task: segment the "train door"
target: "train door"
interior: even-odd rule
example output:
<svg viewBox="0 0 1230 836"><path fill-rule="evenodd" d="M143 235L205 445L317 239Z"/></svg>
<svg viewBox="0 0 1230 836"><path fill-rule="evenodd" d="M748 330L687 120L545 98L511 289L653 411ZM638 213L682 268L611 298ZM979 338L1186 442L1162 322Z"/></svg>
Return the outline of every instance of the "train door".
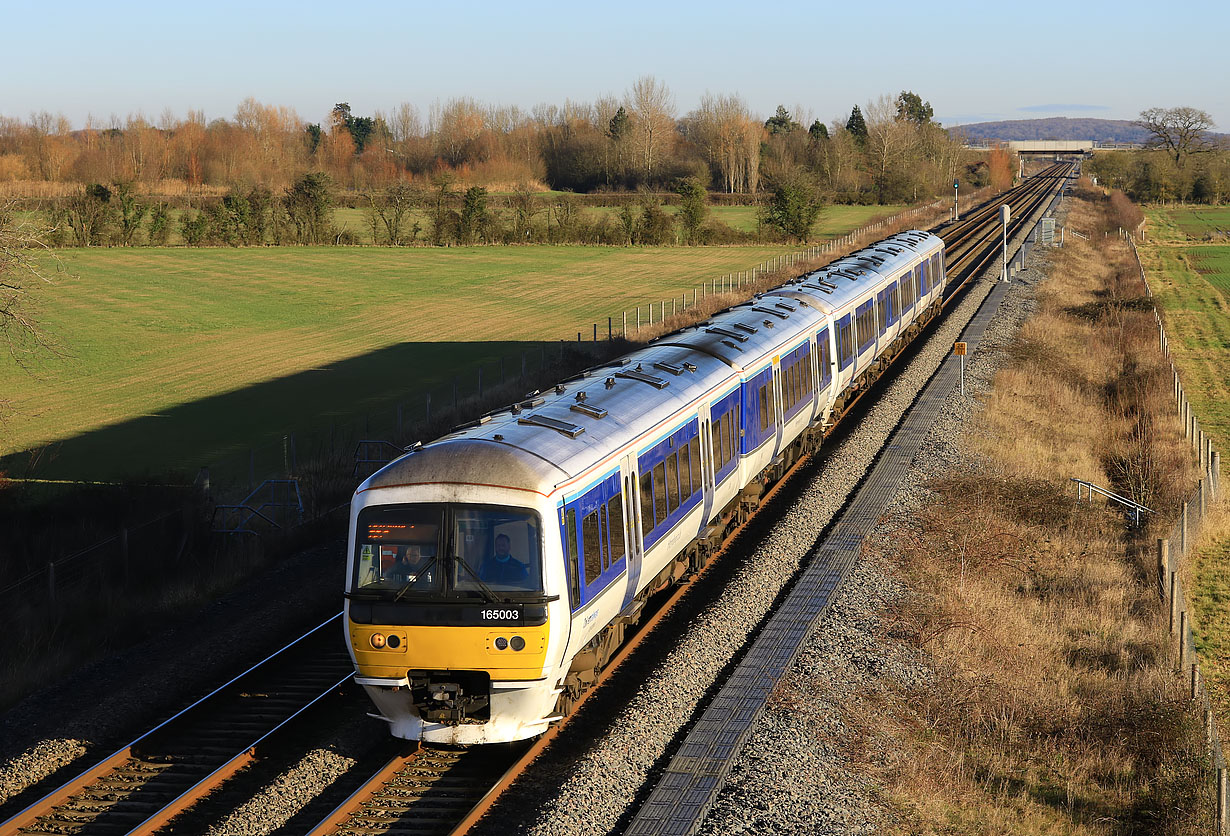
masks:
<svg viewBox="0 0 1230 836"><path fill-rule="evenodd" d="M712 431L710 406L706 404L699 409L699 434L703 497L703 508L702 525L707 525L713 512L716 486L714 468L712 457Z"/></svg>
<svg viewBox="0 0 1230 836"><path fill-rule="evenodd" d="M773 391L771 396L774 400L775 407L774 412L775 417L774 440L774 458L781 451L785 420L784 399L782 389L782 372L780 364L780 358L775 357L773 361L772 370Z"/></svg>
<svg viewBox="0 0 1230 836"><path fill-rule="evenodd" d="M638 466L636 453L628 453L620 463L620 486L622 498L624 536L626 544L627 570L627 582L624 605L630 604L638 592L643 562L643 547ZM617 537L613 529L611 535L612 542Z"/></svg>

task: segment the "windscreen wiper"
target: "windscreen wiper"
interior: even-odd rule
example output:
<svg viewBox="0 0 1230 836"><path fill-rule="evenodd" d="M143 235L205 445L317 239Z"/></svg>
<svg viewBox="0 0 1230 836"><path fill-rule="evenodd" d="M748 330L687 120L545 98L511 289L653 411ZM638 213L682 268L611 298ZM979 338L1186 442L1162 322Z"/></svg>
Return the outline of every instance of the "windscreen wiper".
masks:
<svg viewBox="0 0 1230 836"><path fill-rule="evenodd" d="M493 591L482 581L478 574L463 558L458 555L454 555L453 558L472 575L474 579L487 601L492 604L497 604L501 603L501 599L497 597Z"/></svg>
<svg viewBox="0 0 1230 836"><path fill-rule="evenodd" d="M434 566L437 561L438 557L433 557L426 565L414 575L412 579L406 582L393 597L392 602L397 603L405 594L414 585Z"/></svg>

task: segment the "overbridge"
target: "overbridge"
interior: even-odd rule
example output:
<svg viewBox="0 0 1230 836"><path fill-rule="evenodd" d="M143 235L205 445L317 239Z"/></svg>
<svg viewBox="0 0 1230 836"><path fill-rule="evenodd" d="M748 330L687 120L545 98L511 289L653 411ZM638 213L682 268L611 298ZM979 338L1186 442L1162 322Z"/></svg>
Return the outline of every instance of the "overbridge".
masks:
<svg viewBox="0 0 1230 836"><path fill-rule="evenodd" d="M1046 139L999 142L972 142L966 146L973 150L989 150L993 148L1005 148L1024 156L1090 156L1093 151L1116 150L1136 150L1144 146L1134 143L1103 143L1093 140L1063 140Z"/></svg>

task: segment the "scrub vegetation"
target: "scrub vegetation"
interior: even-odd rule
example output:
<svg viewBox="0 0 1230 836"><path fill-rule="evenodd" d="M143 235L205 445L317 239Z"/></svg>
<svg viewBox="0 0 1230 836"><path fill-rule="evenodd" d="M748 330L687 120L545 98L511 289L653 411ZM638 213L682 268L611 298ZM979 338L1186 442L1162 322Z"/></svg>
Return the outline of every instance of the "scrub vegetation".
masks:
<svg viewBox="0 0 1230 836"><path fill-rule="evenodd" d="M901 741L902 750L886 758L863 752L867 768L878 773L902 833L1207 833L1210 825L1202 727L1175 664L1164 610L1158 595L1152 536L1172 525L1181 497L1193 484L1193 468L1172 403L1170 368L1157 349L1155 323L1130 253L1122 239L1099 234L1112 220L1107 199L1089 190L1071 204L1068 224L1099 233L1054 253L1051 277L1038 289L1038 311L1025 324L978 415L968 451L975 472L952 472L931 481L934 500L900 523L903 533L888 556L915 592L886 622L892 634L930 655L935 681L878 704L861 719L871 735ZM1162 511L1143 531L1131 531L1122 515L1102 504L1075 503L1069 476L1114 488Z"/></svg>

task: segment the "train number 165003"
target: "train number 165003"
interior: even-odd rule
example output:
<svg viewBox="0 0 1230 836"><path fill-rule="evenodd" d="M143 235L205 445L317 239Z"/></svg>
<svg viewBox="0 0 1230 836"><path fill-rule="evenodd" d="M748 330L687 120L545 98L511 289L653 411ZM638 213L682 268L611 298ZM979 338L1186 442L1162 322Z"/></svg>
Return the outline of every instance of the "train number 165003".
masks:
<svg viewBox="0 0 1230 836"><path fill-rule="evenodd" d="M519 620L521 616L520 610L514 609L485 609L481 611L481 616L483 620L494 621L511 621Z"/></svg>

